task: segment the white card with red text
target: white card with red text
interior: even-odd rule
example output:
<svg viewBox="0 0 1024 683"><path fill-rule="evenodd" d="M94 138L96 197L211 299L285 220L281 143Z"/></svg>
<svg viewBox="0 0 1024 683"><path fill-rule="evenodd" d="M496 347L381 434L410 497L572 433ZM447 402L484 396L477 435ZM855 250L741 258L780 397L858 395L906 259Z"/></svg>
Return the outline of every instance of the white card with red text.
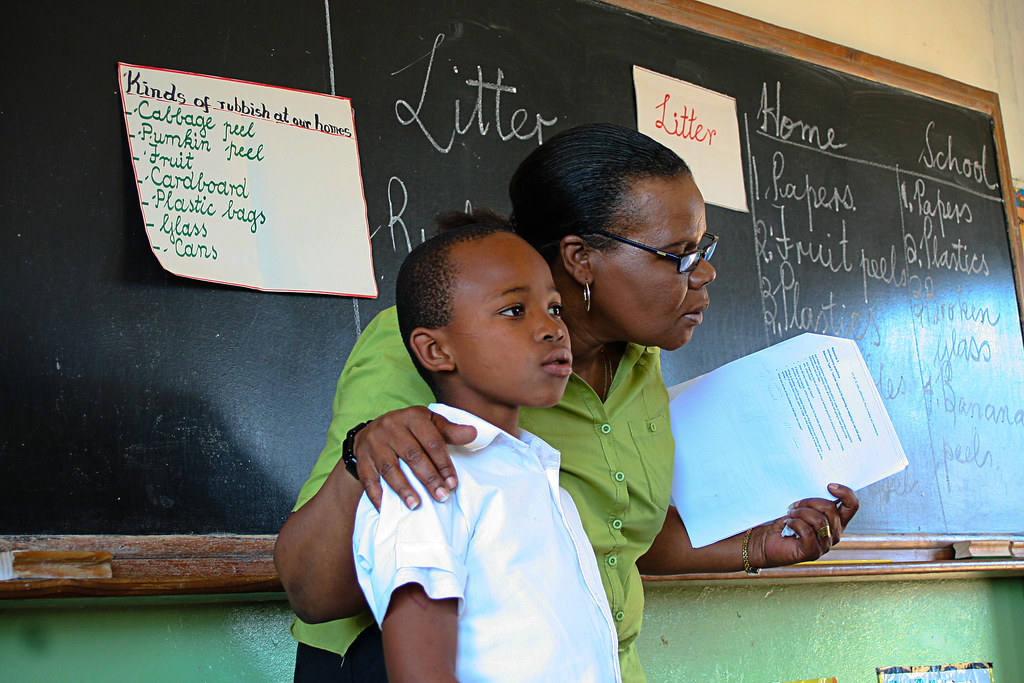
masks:
<svg viewBox="0 0 1024 683"><path fill-rule="evenodd" d="M735 98L731 97L634 65L633 72L637 112L637 130L675 151L690 167L705 202L738 211L748 212L744 182L739 130Z"/></svg>

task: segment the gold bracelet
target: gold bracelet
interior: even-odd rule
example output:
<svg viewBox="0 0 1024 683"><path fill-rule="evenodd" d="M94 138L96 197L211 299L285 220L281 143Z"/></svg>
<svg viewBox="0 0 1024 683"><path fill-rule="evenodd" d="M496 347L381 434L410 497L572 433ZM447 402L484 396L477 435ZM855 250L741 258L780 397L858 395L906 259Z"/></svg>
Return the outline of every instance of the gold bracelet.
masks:
<svg viewBox="0 0 1024 683"><path fill-rule="evenodd" d="M748 546L749 540L752 532L752 528L747 530L743 538L741 554L745 573L749 575L757 575L760 573L760 569L754 568L749 564Z"/></svg>

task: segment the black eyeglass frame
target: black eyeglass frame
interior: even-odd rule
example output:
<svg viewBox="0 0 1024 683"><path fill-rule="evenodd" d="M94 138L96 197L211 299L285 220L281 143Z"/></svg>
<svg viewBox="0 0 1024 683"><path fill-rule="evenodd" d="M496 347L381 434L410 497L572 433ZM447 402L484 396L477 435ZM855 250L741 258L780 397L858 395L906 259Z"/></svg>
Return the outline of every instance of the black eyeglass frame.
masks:
<svg viewBox="0 0 1024 683"><path fill-rule="evenodd" d="M673 254L599 229L588 230L586 234L597 234L655 254L659 256L675 260L677 264L677 271L682 274L692 272L698 265L701 259L710 261L720 236L706 232L704 238L710 239L711 243L702 248L700 247L693 251L680 255ZM684 261L689 263L684 267Z"/></svg>

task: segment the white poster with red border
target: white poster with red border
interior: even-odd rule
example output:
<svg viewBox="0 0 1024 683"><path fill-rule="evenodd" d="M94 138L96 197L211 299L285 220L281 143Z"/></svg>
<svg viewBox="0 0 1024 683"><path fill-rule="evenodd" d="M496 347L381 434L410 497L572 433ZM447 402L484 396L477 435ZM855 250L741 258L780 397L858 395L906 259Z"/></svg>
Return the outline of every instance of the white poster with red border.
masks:
<svg viewBox="0 0 1024 683"><path fill-rule="evenodd" d="M119 86L141 208L150 244L162 267L178 276L275 292L317 293L371 297L377 294L351 102L346 98L179 71L118 63Z"/></svg>

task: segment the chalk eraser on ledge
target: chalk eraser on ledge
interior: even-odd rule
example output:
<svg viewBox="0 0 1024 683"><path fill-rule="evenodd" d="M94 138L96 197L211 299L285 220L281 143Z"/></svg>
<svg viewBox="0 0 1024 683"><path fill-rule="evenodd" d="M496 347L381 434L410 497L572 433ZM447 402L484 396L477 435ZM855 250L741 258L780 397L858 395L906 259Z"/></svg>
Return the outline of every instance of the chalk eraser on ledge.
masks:
<svg viewBox="0 0 1024 683"><path fill-rule="evenodd" d="M995 540L982 539L953 542L953 547L956 559L1024 559L1024 543L1011 540Z"/></svg>
<svg viewBox="0 0 1024 683"><path fill-rule="evenodd" d="M102 551L48 551L15 550L0 552L0 580L74 578L112 578L111 553Z"/></svg>

